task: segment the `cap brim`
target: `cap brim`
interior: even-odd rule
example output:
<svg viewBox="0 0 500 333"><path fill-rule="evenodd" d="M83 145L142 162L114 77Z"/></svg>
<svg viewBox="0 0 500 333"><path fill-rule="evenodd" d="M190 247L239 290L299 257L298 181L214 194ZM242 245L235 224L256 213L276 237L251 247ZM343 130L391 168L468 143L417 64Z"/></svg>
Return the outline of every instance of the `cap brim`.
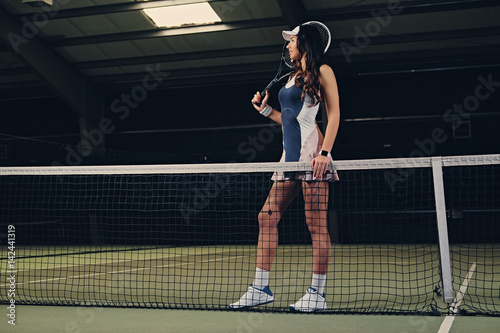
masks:
<svg viewBox="0 0 500 333"><path fill-rule="evenodd" d="M286 41L290 41L291 37L293 36L297 36L300 30L300 26L296 26L292 31L282 31L282 35L283 37Z"/></svg>
<svg viewBox="0 0 500 333"><path fill-rule="evenodd" d="M290 40L292 36L296 36L297 34L295 32L291 31L282 31L282 35L283 37L286 41L290 41Z"/></svg>

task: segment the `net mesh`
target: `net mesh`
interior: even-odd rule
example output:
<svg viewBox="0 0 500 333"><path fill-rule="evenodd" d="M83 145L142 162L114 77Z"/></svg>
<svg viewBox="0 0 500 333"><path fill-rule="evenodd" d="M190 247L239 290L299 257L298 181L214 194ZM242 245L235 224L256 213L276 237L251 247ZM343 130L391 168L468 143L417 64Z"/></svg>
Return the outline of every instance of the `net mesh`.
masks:
<svg viewBox="0 0 500 333"><path fill-rule="evenodd" d="M273 182L273 173L280 172L295 176L309 170L310 166L302 163L268 163L205 165L0 168L1 222L2 245L0 257L2 276L15 276L15 304L89 305L203 309L226 309L246 292L253 280L258 258L259 226L279 215L277 252L274 256L269 284L276 300L256 309L271 311L288 311L288 307L302 297L311 283L315 251L323 246L313 245L316 236L327 234L331 248L325 291L327 304L326 313L446 313L498 315L500 307L499 228L496 223L500 209L499 184L500 155L483 157L458 157L442 159L447 211L454 295L453 304L443 302L434 187L430 158L334 162L341 181L327 183L327 192L315 190L307 183L297 180ZM13 284L3 281L0 287L0 303L10 303L9 290ZM328 217L328 225L315 231L313 222L318 213ZM265 205L266 201L289 202L285 209Z"/></svg>
<svg viewBox="0 0 500 333"><path fill-rule="evenodd" d="M456 291L456 300L451 306L451 312L465 314L489 314L500 315L500 248L499 244L500 236L500 165L472 165L467 167L453 166L444 168L444 179L447 199L449 235L453 284Z"/></svg>

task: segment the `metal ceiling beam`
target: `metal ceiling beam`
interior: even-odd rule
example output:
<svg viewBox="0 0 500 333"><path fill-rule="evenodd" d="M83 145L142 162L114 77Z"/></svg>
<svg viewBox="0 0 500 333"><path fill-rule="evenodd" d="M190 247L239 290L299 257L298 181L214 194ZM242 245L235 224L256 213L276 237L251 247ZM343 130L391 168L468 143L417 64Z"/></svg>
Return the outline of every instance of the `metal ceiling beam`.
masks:
<svg viewBox="0 0 500 333"><path fill-rule="evenodd" d="M500 67L500 63L496 59L500 59L500 52L488 59L475 59L450 61L444 59L440 62L430 62L416 60L412 63L408 62L400 64L394 62L390 63L386 61L382 64L374 62L363 66L346 66L336 65L336 57L331 62L338 76L384 75L396 73L429 72L433 71L456 70L478 68L493 68ZM167 72L171 75L162 82L160 89L186 87L197 87L207 85L246 82L256 82L264 84L275 74L275 63L246 65L246 71L242 68L238 72L233 72L234 68L228 68L222 71L218 66L209 71L198 73L194 70L185 71L179 70ZM102 85L104 91L131 88L144 79L144 73L133 73L116 76L105 75L93 77ZM0 84L0 89L25 88L35 89L41 85L41 81L31 81L19 83Z"/></svg>
<svg viewBox="0 0 500 333"><path fill-rule="evenodd" d="M466 47L460 48L435 50L431 53L427 50L421 51L401 52L377 54L359 54L352 63L348 64L342 56L330 57L330 62L338 75L375 75L400 72L446 70L473 68L490 68L500 66L500 45L495 46L483 46L475 48ZM179 86L192 85L193 80L198 85L217 83L238 82L245 79L252 79L264 81L275 75L276 62L268 62L217 67L207 67L191 69L180 69L169 72L169 77L163 81L163 87L179 85ZM128 74L95 76L95 80L101 82L106 89L135 85L143 79L145 73L132 73ZM14 76L28 73L25 68L0 70L0 76ZM0 84L0 88L8 88L15 84L6 85ZM36 86L37 82L31 82L31 86Z"/></svg>
<svg viewBox="0 0 500 333"><path fill-rule="evenodd" d="M500 45L486 45L473 48L467 47L447 49L427 50L418 51L369 54L360 54L355 57L353 62L347 64L345 58L339 55L330 57L330 61L336 68L349 73L387 66L394 67L409 66L413 67L417 65L429 68L431 63L439 64L439 67L453 66L459 63L474 66L483 64L489 66L500 62ZM84 69L104 68L117 66L140 65L156 64L165 62L200 59L203 54L207 58L229 57L247 54L245 48L232 50L219 50L206 53L200 53L174 54L166 56L158 56L97 61L92 61L74 64L75 68ZM0 77L5 76L27 75L33 72L27 67L0 69ZM275 71L276 63L269 63L267 70L265 63L257 63L254 68L250 65L241 65L244 72L245 66L249 66L249 70L258 72L267 71ZM281 49L280 45L258 48L258 53L279 53ZM206 67L195 72L187 72L191 77L198 73L201 77L208 69L210 75L217 71ZM116 80L116 76L108 75L108 80ZM180 74L185 70L181 69L175 72Z"/></svg>
<svg viewBox="0 0 500 333"><path fill-rule="evenodd" d="M121 3L62 10L59 10L55 16L48 19L62 19L87 16L109 14L140 10L149 8L180 5L203 2L227 2L233 0L149 0L151 1L137 2ZM405 10L399 15L423 13L442 11L479 8L495 6L499 5L497 0L439 0L434 1L426 0L419 0L415 1L408 1L401 3ZM316 18L323 17L327 20L337 20L368 17L371 17L370 10L381 10L387 8L387 3L373 5L345 7L311 11L308 16ZM295 0L277 0L285 6L288 1L292 3L298 2ZM300 14L296 14L301 24L308 17L304 17L300 21ZM297 25L293 21L292 26ZM32 19L28 16L27 19ZM20 17L24 15L17 15Z"/></svg>
<svg viewBox="0 0 500 333"><path fill-rule="evenodd" d="M219 58L261 54L279 53L283 45L271 45L273 46L253 47L194 52L142 57L135 57L105 60L83 62L77 63L74 66L79 69L106 68L105 67L138 65L165 62ZM370 46L388 44L417 42L441 40L465 38L476 38L490 36L500 36L500 27L493 27L489 28L484 28L457 30L437 32L382 36L372 37L370 41ZM352 44L352 39L333 39L333 46L338 45L342 42ZM357 59L357 56L352 57Z"/></svg>
<svg viewBox="0 0 500 333"><path fill-rule="evenodd" d="M415 1L411 1L399 2L402 11L397 15L425 14L446 11L472 9L499 6L498 0L438 0L434 1L424 0L417 0ZM344 8L335 8L310 11L310 17L321 21L333 21L354 19L373 18L372 12L378 12L381 10L387 9L388 3L383 3L381 4L362 6L355 6Z"/></svg>
<svg viewBox="0 0 500 333"><path fill-rule="evenodd" d="M307 12L305 7L301 0L278 0L278 3L282 11L282 15L288 26L290 30L306 21L307 21Z"/></svg>
<svg viewBox="0 0 500 333"><path fill-rule="evenodd" d="M171 70L163 70L170 75L162 82L170 81L174 81L178 78L182 77L191 79L195 78L220 76L229 75L239 75L244 76L248 73L260 73L272 71L276 72L276 62L267 62L256 63L242 64L204 67L190 68ZM95 82L122 82L126 83L129 82L142 81L145 73L127 73L129 74L107 75L100 75L94 76Z"/></svg>
<svg viewBox="0 0 500 333"><path fill-rule="evenodd" d="M28 67L17 67L13 68L4 68L0 69L0 77L5 76L25 75L28 75L33 73L33 70Z"/></svg>
<svg viewBox="0 0 500 333"><path fill-rule="evenodd" d="M369 44L370 46L377 45L383 45L419 42L438 41L454 39L473 38L478 38L492 36L500 36L500 26L494 27L469 29L451 30L426 32L392 35L380 35L375 37L371 37ZM353 38L349 38L347 39L332 39L333 43L338 44L343 43L353 44Z"/></svg>
<svg viewBox="0 0 500 333"><path fill-rule="evenodd" d="M351 66L374 66L374 64L380 64L385 63L389 65L399 63L418 63L427 64L433 62L445 62L452 59L461 59L461 60L479 64L481 60L489 59L493 62L500 63L500 45L485 45L472 48L471 47L449 48L413 51L405 51L385 53L361 54L356 57L350 64L346 64L346 60L343 56L334 57L336 64Z"/></svg>
<svg viewBox="0 0 500 333"><path fill-rule="evenodd" d="M69 38L55 37L46 39L47 44L53 47L61 47L91 44L134 40L161 37L165 37L188 34L205 33L225 31L230 30L253 29L265 27L281 26L286 25L290 26L289 22L300 20L291 18L284 19L278 18L245 21L230 23L223 23L189 27L174 28L168 29L158 29L134 32L106 34L102 35L81 37ZM331 17L324 16L324 21L332 21ZM426 35L420 33L415 35ZM410 35L402 35L403 37Z"/></svg>
<svg viewBox="0 0 500 333"><path fill-rule="evenodd" d="M437 50L435 54L430 55L429 51L417 51L372 55L360 55L360 60L355 63L347 64L342 56L330 57L330 62L338 75L356 75L381 74L397 72L425 71L496 67L500 66L500 46L494 47L485 46L477 49L477 53L471 54L471 48L464 48L449 50ZM170 87L189 86L193 85L193 81L198 85L210 84L214 82L238 82L250 79L264 81L274 76L276 68L276 62L266 62L264 63L257 63L236 65L182 69L169 71L169 77L162 82L162 88ZM121 85L125 86L134 85L143 79L143 73L129 73L131 74L107 75L94 76L95 80L107 86L115 88Z"/></svg>
<svg viewBox="0 0 500 333"><path fill-rule="evenodd" d="M138 2L132 2L111 4L91 6L71 9L64 9L58 10L57 14L53 17L49 18L49 20L74 18L78 17L99 15L112 14L123 12L135 11L152 8L182 5L192 4L206 2L225 2L229 0L148 0L150 1ZM16 15L20 17L26 14Z"/></svg>
<svg viewBox="0 0 500 333"><path fill-rule="evenodd" d="M82 141L88 139L84 134L98 127L99 121L104 118L103 99L99 91L94 88L94 84L71 66L62 58L37 38L35 30L30 30L26 25L22 25L17 21L0 5L0 40L7 47L20 59L27 65L44 81L54 90L57 94L79 117L80 126L82 134Z"/></svg>
<svg viewBox="0 0 500 333"><path fill-rule="evenodd" d="M343 56L330 58L332 66L339 75L375 75L395 73L453 70L461 69L482 68L491 68L500 66L500 45L488 45L474 48L468 47L457 48L399 52L359 55L349 64Z"/></svg>
<svg viewBox="0 0 500 333"><path fill-rule="evenodd" d="M61 47L141 39L189 34L216 32L230 30L249 29L287 25L291 28L308 19L312 18L326 22L330 21L372 17L372 11L378 11L386 8L388 4L342 8L338 8L315 11L311 11L308 16L301 0L277 0L283 12L283 18L274 18L214 24L186 27L163 29L154 29L142 31L70 38L65 38L61 36L55 36L44 40L52 47ZM430 2L426 1L415 1L403 3L403 10L399 15L415 14L451 10L490 7L499 5L497 1L489 0L454 0ZM101 7L112 8L108 12L116 12L122 10L136 10L148 7L163 6L165 1L159 1L119 4L77 9L82 14L96 11ZM63 18L66 11L61 10L54 18ZM194 0L178 0L184 3Z"/></svg>
<svg viewBox="0 0 500 333"><path fill-rule="evenodd" d="M35 36L31 36L27 35L27 29L24 31L22 26L16 21L0 6L0 29L2 40L5 46L33 70L41 77L46 80L49 85L56 90L67 103L77 114L82 115L83 111L80 106L84 104L82 92L86 83L85 84L84 78L71 67L64 62L65 61L47 47Z"/></svg>
<svg viewBox="0 0 500 333"><path fill-rule="evenodd" d="M267 72L261 73L254 72L240 73L229 73L217 76L218 72L211 76L206 75L202 77L197 77L195 81L192 77L175 77L175 80L165 80L159 89L173 89L187 87L199 87L216 84L221 85L256 82L256 89L267 83L267 80L274 75L273 69L269 69ZM432 68L427 69L415 70L395 70L387 69L374 73L352 71L348 73L343 73L336 70L337 76L351 76L374 75L381 75L398 74L416 72L423 72L436 71ZM133 85L138 84L131 80L129 83L115 83L109 82L108 89L126 89ZM441 68L440 71L449 70L453 70L470 69L470 66L458 66L456 67ZM479 65L479 68L492 68L489 64ZM132 79L132 76L127 77L123 76L122 79ZM136 81L140 80L136 75ZM495 66L499 67L500 65Z"/></svg>
<svg viewBox="0 0 500 333"><path fill-rule="evenodd" d="M281 26L287 25L282 18L269 18L265 19L251 20L226 23L219 23L195 26L184 27L164 29L154 29L150 30L124 33L118 33L98 35L81 37L57 39L46 39L46 42L52 47L61 47L81 45L104 43L142 39L173 36L190 34L205 33L240 30L247 29L254 29L266 27Z"/></svg>
<svg viewBox="0 0 500 333"><path fill-rule="evenodd" d="M222 58L266 54L276 54L279 62L279 54L281 53L283 45L273 45L257 47L249 47L229 49L192 52L167 54L152 56L122 58L118 59L100 60L75 63L75 67L79 69L90 69L111 67L150 64L154 63L171 62L206 59Z"/></svg>

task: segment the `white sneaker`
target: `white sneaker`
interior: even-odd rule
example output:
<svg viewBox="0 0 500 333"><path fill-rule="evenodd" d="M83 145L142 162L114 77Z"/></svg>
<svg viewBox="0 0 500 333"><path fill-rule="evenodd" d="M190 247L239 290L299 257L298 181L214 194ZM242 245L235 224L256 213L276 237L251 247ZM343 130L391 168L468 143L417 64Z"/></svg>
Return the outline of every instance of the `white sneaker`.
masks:
<svg viewBox="0 0 500 333"><path fill-rule="evenodd" d="M230 309L242 309L265 304L269 303L274 301L274 297L268 285L262 289L255 288L252 284L249 287L247 292L241 297L239 301L231 304L229 306Z"/></svg>
<svg viewBox="0 0 500 333"><path fill-rule="evenodd" d="M319 294L317 290L313 287L309 287L305 295L294 304L290 305L289 308L291 311L310 312L325 310L327 309L326 301L325 298L325 294Z"/></svg>

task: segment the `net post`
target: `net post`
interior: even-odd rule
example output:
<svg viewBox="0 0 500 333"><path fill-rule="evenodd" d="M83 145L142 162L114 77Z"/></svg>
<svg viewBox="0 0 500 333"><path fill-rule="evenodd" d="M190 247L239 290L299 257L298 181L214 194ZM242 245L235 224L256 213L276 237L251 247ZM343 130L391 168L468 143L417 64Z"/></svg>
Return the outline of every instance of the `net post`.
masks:
<svg viewBox="0 0 500 333"><path fill-rule="evenodd" d="M444 188L442 165L441 157L431 157L436 209L436 210L440 254L441 272L443 287L443 298L445 302L449 302L453 301L453 291L451 273L451 268L447 224Z"/></svg>

